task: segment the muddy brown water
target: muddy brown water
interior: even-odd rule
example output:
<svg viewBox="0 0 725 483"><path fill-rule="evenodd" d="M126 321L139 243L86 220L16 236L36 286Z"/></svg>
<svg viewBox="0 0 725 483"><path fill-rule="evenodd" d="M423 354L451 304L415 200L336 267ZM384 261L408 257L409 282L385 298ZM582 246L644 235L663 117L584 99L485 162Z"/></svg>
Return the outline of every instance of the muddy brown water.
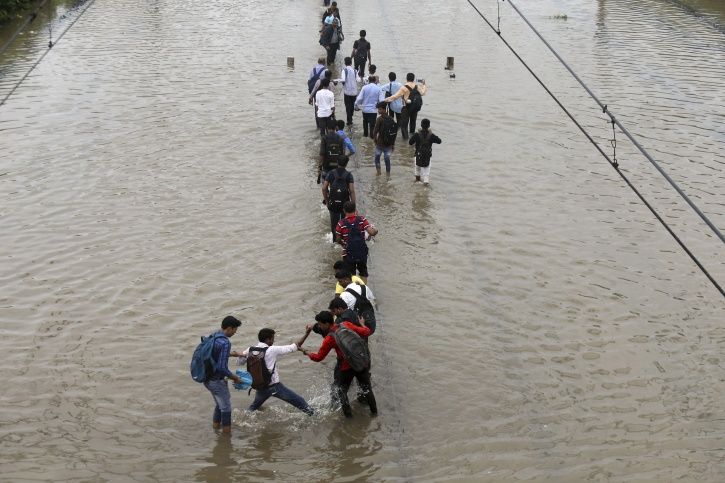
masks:
<svg viewBox="0 0 725 483"><path fill-rule="evenodd" d="M258 328L275 327L279 343L294 340L333 294L331 265L340 253L325 240L327 220L313 176L317 145L304 83L317 55L318 2L97 0L0 109L0 352L0 481L671 481L722 481L725 477L723 360L725 303L708 281L465 2L424 2L412 18L413 1L340 2L348 54L357 30L366 28L379 73L413 71L431 85L422 111L444 143L434 149L431 188L413 185L411 149L398 145L390 178L374 176L371 145L356 128L351 135L360 152L351 162L363 211L381 230L371 249L371 283L379 299L380 328L373 341L373 377L381 415L371 420L357 404L352 422L325 410L333 360L316 365L294 353L279 363L282 381L311 401L319 413L310 420L278 401L252 416L240 412L252 399L234 391L235 429L231 439L217 437L210 429L211 397L188 376L188 361L198 336L210 332L227 313L238 315L245 323L232 342L237 349L253 343ZM725 39L722 2L689 1L698 14L674 1L520 1L516 3L722 231L725 227ZM624 170L721 283L725 283L725 249L620 133L617 154ZM501 31L610 153L607 120L506 4L501 5ZM0 97L5 97L47 45L47 12L0 57ZM53 32L60 33L84 7L58 2L49 13ZM479 8L495 22L496 2L478 2ZM446 56L455 56L455 80L444 69Z"/></svg>

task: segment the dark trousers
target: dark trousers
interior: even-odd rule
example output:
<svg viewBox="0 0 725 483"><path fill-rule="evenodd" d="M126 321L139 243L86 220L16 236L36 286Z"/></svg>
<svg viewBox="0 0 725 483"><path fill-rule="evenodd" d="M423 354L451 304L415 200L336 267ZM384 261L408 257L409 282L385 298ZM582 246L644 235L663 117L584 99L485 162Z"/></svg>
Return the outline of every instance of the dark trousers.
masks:
<svg viewBox="0 0 725 483"><path fill-rule="evenodd" d="M407 126L407 116L405 122L403 119L403 113L395 113L391 111L391 115L394 115L397 125L401 132L402 137L405 141L409 138Z"/></svg>
<svg viewBox="0 0 725 483"><path fill-rule="evenodd" d="M405 129L408 129L410 134L414 134L416 130L416 125L418 112L410 112L406 105L402 110L400 118L399 124L404 135L404 139L407 139L408 136Z"/></svg>
<svg viewBox="0 0 725 483"><path fill-rule="evenodd" d="M336 53L339 48L339 41L338 43L330 44L328 49L327 50L327 64L329 65L333 63L334 63L336 57Z"/></svg>
<svg viewBox="0 0 725 483"><path fill-rule="evenodd" d="M377 117L377 113L363 113L363 129L365 138L368 136L373 137L373 132L375 124Z"/></svg>
<svg viewBox="0 0 725 483"><path fill-rule="evenodd" d="M354 59L354 67L355 69L358 73L361 79L363 79L365 75L365 65L366 67L367 58L365 58L365 59L361 61L357 59Z"/></svg>
<svg viewBox="0 0 725 483"><path fill-rule="evenodd" d="M338 396L343 412L346 417L352 417L352 413L347 394L353 379L357 379L358 386L361 392L361 398L365 400L370 409L371 414L376 415L378 411L376 401L372 390L370 378L370 373L368 369L358 372L351 369L343 371L339 371Z"/></svg>
<svg viewBox="0 0 725 483"><path fill-rule="evenodd" d="M353 118L356 96L344 95L344 101L346 110L347 120L347 125L353 124Z"/></svg>
<svg viewBox="0 0 725 483"><path fill-rule="evenodd" d="M331 114L331 116L323 117L316 117L316 119L317 125L320 130L321 137L322 136L324 136L326 131L326 127L328 123L330 120L334 120L334 118Z"/></svg>
<svg viewBox="0 0 725 483"><path fill-rule="evenodd" d="M343 219L345 213L341 212L335 212L330 210L329 212L330 216L330 223L333 240L333 242L335 241L336 229L338 222Z"/></svg>
<svg viewBox="0 0 725 483"><path fill-rule="evenodd" d="M409 126L409 130L410 134L414 134L416 130L416 124L418 112L417 111L415 112L408 112Z"/></svg>
<svg viewBox="0 0 725 483"><path fill-rule="evenodd" d="M265 401L271 397L275 397L288 403L309 415L313 415L314 411L303 398L290 389L285 386L281 383L277 383L263 389L256 390L255 399L248 409L250 411L256 411Z"/></svg>

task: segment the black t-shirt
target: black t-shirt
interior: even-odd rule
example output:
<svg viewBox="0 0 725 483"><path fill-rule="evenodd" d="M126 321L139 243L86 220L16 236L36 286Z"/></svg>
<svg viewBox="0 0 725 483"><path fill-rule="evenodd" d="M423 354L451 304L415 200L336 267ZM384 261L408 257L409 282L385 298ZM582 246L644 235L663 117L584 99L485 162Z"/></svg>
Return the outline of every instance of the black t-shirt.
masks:
<svg viewBox="0 0 725 483"><path fill-rule="evenodd" d="M367 59L369 50L371 46L369 42L364 38L360 38L354 42L353 47L354 51L356 48L355 58L359 60L363 60Z"/></svg>

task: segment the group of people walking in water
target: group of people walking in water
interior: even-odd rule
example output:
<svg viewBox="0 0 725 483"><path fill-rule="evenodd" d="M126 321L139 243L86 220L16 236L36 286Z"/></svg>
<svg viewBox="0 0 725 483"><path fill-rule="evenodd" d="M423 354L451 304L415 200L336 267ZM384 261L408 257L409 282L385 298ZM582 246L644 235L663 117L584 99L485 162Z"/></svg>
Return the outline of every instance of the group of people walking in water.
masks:
<svg viewBox="0 0 725 483"><path fill-rule="evenodd" d="M395 71L388 74L388 83L381 86L372 60L371 47L364 29L353 43L351 55L346 57L339 78L332 78L336 53L344 39L340 12L335 1L323 13L319 44L328 52L320 58L308 77L309 102L315 108L315 121L320 134L319 167L317 181L321 185L323 200L330 214L330 228L334 241L342 246L342 258L333 265L336 281L335 296L324 310L316 314L314 324L308 324L299 339L288 345L275 345L275 330L263 327L258 333L256 344L240 352L232 351L230 339L242 324L236 317L228 316L223 319L220 330L203 339L192 358L192 376L211 393L214 401L213 427L226 432L231 432L231 397L227 380L231 379L237 386L242 383L241 376L228 368L228 359L235 356L240 364L246 364L252 378L251 387L256 391L254 400L247 410L256 411L271 397L281 399L309 415L315 412L305 399L283 384L276 364L279 357L298 351L314 362L322 362L333 349L337 357L331 388L331 407L340 407L345 417L353 417L348 392L353 379L358 381L357 400L369 409L371 415L377 415L378 409L371 382L368 340L377 330L373 292L368 286L368 249L366 240L378 233L378 229L357 211L354 176L347 168L350 156L357 151L346 130L352 135L356 111L362 110L363 139L371 138L374 145L374 161L377 175L381 174L381 155L388 175L391 170L391 159L398 133L415 149L415 181L428 184L433 143L442 142L430 129L430 121L422 118L420 130L416 130L417 119L427 88L424 80L416 81L414 73L407 73L405 83L398 82ZM333 86L342 85L346 119L337 119ZM312 331L323 337L317 352L304 349L303 345Z"/></svg>

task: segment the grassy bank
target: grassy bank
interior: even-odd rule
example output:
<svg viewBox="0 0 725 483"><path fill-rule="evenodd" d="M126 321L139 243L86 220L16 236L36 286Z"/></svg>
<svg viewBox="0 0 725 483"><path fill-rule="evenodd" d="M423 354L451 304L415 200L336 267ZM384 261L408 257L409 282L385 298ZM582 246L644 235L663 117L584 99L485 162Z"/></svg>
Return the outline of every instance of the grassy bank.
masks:
<svg viewBox="0 0 725 483"><path fill-rule="evenodd" d="M0 24L2 24L13 18L17 15L21 13L26 9L32 5L33 0L0 0Z"/></svg>

